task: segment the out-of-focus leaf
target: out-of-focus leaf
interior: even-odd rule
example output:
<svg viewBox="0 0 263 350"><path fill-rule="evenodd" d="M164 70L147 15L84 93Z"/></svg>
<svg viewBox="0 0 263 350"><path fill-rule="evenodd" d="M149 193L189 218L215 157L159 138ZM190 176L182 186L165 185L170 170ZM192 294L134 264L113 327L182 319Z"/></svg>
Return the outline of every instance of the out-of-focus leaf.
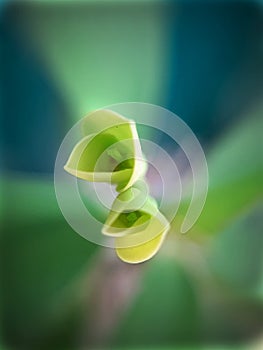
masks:
<svg viewBox="0 0 263 350"><path fill-rule="evenodd" d="M41 56L56 84L61 90L72 111L72 118L79 120L86 112L120 101L138 101L162 104L166 98L164 93L160 95L160 81L164 84L165 61L164 54L167 18L158 5L147 1L138 6L132 2L119 5L117 9L114 3L101 6L96 3L76 2L68 4L64 1L63 6L55 6L51 4L28 4L20 6L17 21L19 28L20 34L26 36L25 40L36 49L37 55ZM92 34L87 36L87 32Z"/></svg>
<svg viewBox="0 0 263 350"><path fill-rule="evenodd" d="M256 296L256 292L260 285L263 274L263 238L262 209L262 205L260 205L248 215L235 222L228 228L213 240L209 258L211 267L218 278L224 282L240 291L241 294L245 294L249 293Z"/></svg>
<svg viewBox="0 0 263 350"><path fill-rule="evenodd" d="M1 179L3 186L3 215L5 222L10 222L14 225L18 225L27 223L38 222L49 220L53 220L62 216L56 200L53 182L51 178L43 176L42 177L30 176L24 176L20 174L14 174L10 173Z"/></svg>
<svg viewBox="0 0 263 350"><path fill-rule="evenodd" d="M151 346L150 350L250 350L252 349L245 346L212 346L214 345L208 346L199 346L195 345L197 346L171 346L167 347L165 346L161 347L157 346L158 347L152 346ZM126 348L125 346L125 350L145 350L145 347L132 347ZM111 348L111 350L121 350L121 348L117 348ZM256 349L254 350L258 350L260 349ZM103 350L105 349L100 349Z"/></svg>
<svg viewBox="0 0 263 350"><path fill-rule="evenodd" d="M56 200L52 181L17 178L9 178L5 180L4 211L3 233L1 239L1 267L3 310L3 317L4 337L15 342L29 342L36 338L43 336L50 326L54 309L65 293L87 266L97 247L77 235L69 226L60 212ZM71 300L69 304L65 303L63 312L67 312Z"/></svg>
<svg viewBox="0 0 263 350"><path fill-rule="evenodd" d="M157 343L159 347L166 346L183 341L190 343L195 340L197 326L197 320L196 297L188 278L184 271L176 263L175 259L161 256L157 256L147 264L138 294L130 307L125 313L115 336L114 345L121 347L154 348Z"/></svg>
<svg viewBox="0 0 263 350"><path fill-rule="evenodd" d="M262 154L263 150L262 135L262 108L246 116L240 125L233 127L231 131L217 143L212 151L207 157L209 172L209 188L206 202L203 210L197 222L193 227L192 232L216 233L222 229L236 217L247 210L258 202L263 195L263 161ZM183 203L180 208L175 223L176 228L184 216L187 208L187 204Z"/></svg>

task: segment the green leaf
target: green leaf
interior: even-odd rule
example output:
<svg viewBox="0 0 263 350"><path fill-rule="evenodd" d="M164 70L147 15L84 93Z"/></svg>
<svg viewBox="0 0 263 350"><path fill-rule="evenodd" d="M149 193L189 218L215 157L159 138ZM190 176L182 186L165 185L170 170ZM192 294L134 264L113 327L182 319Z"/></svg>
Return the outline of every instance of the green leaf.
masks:
<svg viewBox="0 0 263 350"><path fill-rule="evenodd" d="M131 264L135 264L144 262L152 258L159 250L165 238L167 231L166 229L163 229L160 234L153 239L144 243L139 245L126 248L116 248L116 252L118 257L123 261ZM148 227L149 231L151 227L151 230L157 226L156 221L152 221L154 225ZM122 245L123 243L123 239L119 238L117 241L117 246L121 240ZM145 235L145 231L141 231L141 235Z"/></svg>
<svg viewBox="0 0 263 350"><path fill-rule="evenodd" d="M149 223L152 217L155 217L158 213L158 209L156 201L148 195L148 194L145 190L144 186L137 182L134 186L119 194L114 201L110 212L106 220L102 230L102 233L109 236L118 237L125 236L125 235L138 232L145 228Z"/></svg>
<svg viewBox="0 0 263 350"><path fill-rule="evenodd" d="M213 150L209 153L207 158L209 173L209 186L207 198L203 211L191 231L195 232L199 235L200 232L207 233L216 233L223 229L237 217L243 213L249 211L251 207L256 205L259 200L263 197L263 168L262 151L263 147L262 138L262 107L255 112L246 115L240 124L232 129L216 143ZM186 211L189 204L189 200L184 200L181 205L174 223L175 229L179 228Z"/></svg>
<svg viewBox="0 0 263 350"><path fill-rule="evenodd" d="M263 227L262 222L262 216L263 202L262 204L253 209L250 213L235 221L211 242L210 247L210 251L208 259L213 272L217 277L219 279L242 294L256 295L257 291L260 286L261 280L263 277L263 238L262 231Z"/></svg>
<svg viewBox="0 0 263 350"><path fill-rule="evenodd" d="M117 190L122 191L133 185L146 171L146 163L143 159L141 148L136 129L135 123L109 110L99 110L92 113L85 118L82 123L82 130L85 136L74 148L64 168L69 173L79 178L90 181L105 182L117 184Z"/></svg>
<svg viewBox="0 0 263 350"><path fill-rule="evenodd" d="M195 339L198 326L197 298L186 273L176 261L173 257L167 257L160 255L146 264L140 283L140 287L132 302L124 312L123 317L115 334L111 348L119 348L135 348L150 349L166 347L183 342L187 342L187 344L196 343Z"/></svg>
<svg viewBox="0 0 263 350"><path fill-rule="evenodd" d="M13 338L20 342L22 346L26 341L26 345L38 338L44 337L47 331L49 331L56 319L54 311L65 298L63 313L70 309L74 301L65 297L71 291L77 280L88 267L98 247L82 238L73 231L63 217L58 207L54 191L54 187L52 179L18 176L14 177L9 173L9 178L2 181L5 189L3 199L4 207L2 227L3 231L1 238L1 278L3 282L1 288L4 336L12 334ZM92 226L88 229L93 230Z"/></svg>
<svg viewBox="0 0 263 350"><path fill-rule="evenodd" d="M111 211L108 216L101 232L108 236L116 237L115 243L117 256L122 260L129 263L140 263L148 260L156 254L160 248L170 228L169 224L165 217L159 212L156 201L143 191L141 184L134 184L136 185L118 195L113 203Z"/></svg>
<svg viewBox="0 0 263 350"><path fill-rule="evenodd" d="M162 10L148 1L142 4L146 11L133 11L135 5L130 1L124 6L120 6L117 12L114 3L105 6L94 7L94 3L82 2L81 7L77 1L68 6L67 1L61 1L59 5L45 2L36 6L32 3L20 6L19 17L16 22L20 34L29 45L33 47L38 57L42 57L48 72L55 80L56 85L60 91L72 112L72 120L77 121L88 111L121 101L136 101L163 104L166 99L165 91L161 95L159 81L163 81L166 64L166 58L164 54L164 45L167 35L167 19ZM131 45L124 45L128 37Z"/></svg>

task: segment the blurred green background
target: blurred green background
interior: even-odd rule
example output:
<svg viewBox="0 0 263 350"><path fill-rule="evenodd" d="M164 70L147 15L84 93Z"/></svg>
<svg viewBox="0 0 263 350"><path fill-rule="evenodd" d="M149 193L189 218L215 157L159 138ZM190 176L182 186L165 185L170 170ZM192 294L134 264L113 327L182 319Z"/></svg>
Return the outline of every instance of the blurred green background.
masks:
<svg viewBox="0 0 263 350"><path fill-rule="evenodd" d="M0 216L1 222L0 349L59 349L63 350L94 349L164 349L263 349L263 226L262 222L263 196L263 118L263 7L261 1L68 1L0 1L1 75L0 105L1 109L1 139ZM180 208L169 237L156 257L147 263L131 266L118 261L113 250L99 247L83 239L70 228L58 208L53 187L53 168L58 147L69 128L91 110L111 104L132 101L153 103L169 109L186 121L200 140L207 156L210 178L208 197L202 215L187 236L177 233L185 208Z"/></svg>

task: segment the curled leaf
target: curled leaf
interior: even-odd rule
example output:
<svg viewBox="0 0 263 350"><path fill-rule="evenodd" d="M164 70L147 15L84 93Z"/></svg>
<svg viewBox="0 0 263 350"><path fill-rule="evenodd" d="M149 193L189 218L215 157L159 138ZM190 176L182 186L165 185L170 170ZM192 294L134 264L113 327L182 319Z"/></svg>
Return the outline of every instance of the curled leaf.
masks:
<svg viewBox="0 0 263 350"><path fill-rule="evenodd" d="M126 262L133 263L139 263L150 259L159 249L170 227L168 222L158 209L156 201L143 191L142 190L142 185L137 183L131 188L119 194L115 201L113 203L111 210L102 230L102 233L108 236L115 237L116 252L120 259Z"/></svg>
<svg viewBox="0 0 263 350"><path fill-rule="evenodd" d="M98 110L84 118L81 127L83 137L74 147L64 168L69 173L77 177L88 181L105 182L115 184L119 194L113 203L110 211L102 230L103 235L115 238L116 252L120 259L129 263L139 263L150 259L159 249L170 227L169 223L159 210L156 201L149 196L147 184L143 179L147 169L147 164L143 156L136 128L135 122L127 119L109 110Z"/></svg>
<svg viewBox="0 0 263 350"><path fill-rule="evenodd" d="M135 122L127 119L109 110L99 110L86 117L82 123L82 131L84 136L74 148L64 168L69 173L79 178L91 181L112 183L117 185L117 190L121 191L125 190L134 184L146 171L147 166L142 154L141 148L136 128Z"/></svg>
<svg viewBox="0 0 263 350"><path fill-rule="evenodd" d="M147 242L137 246L125 248L117 248L116 251L117 256L123 261L129 263L133 264L145 262L151 258L157 253L161 246L165 237L166 233L165 231L153 239Z"/></svg>
<svg viewBox="0 0 263 350"><path fill-rule="evenodd" d="M124 166L119 166L115 159L108 154L107 148L113 145L114 138L110 135L104 134L93 135L87 136L80 141L74 148L64 168L69 173L77 177L88 181L120 183L127 182L132 175L133 165L134 161L130 160L126 162Z"/></svg>
<svg viewBox="0 0 263 350"><path fill-rule="evenodd" d="M120 193L114 201L112 205L111 210L102 229L102 233L105 235L115 237L119 237L123 236L140 231L148 224L151 217L155 216L158 211L157 204L152 198L148 196L148 190L144 181L138 181L136 184L125 191Z"/></svg>
<svg viewBox="0 0 263 350"><path fill-rule="evenodd" d="M156 215L151 217L146 226L142 230L137 232L137 233L117 238L115 242L116 246L116 252L119 258L124 261L132 264L139 263L146 261L153 257L159 250L170 228L170 226L168 222L162 214L158 210ZM143 241L143 243L137 243Z"/></svg>

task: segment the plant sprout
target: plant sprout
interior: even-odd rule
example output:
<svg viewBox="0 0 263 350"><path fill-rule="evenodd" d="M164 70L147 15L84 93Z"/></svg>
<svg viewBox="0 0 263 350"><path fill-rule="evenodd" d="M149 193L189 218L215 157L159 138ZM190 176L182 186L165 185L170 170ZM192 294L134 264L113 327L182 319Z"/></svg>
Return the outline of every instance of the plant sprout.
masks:
<svg viewBox="0 0 263 350"><path fill-rule="evenodd" d="M109 110L99 110L84 118L81 126L83 137L74 147L64 168L70 174L87 181L104 182L115 185L118 195L114 201L110 211L102 229L102 234L115 238L116 252L120 259L129 263L138 263L146 261L157 253L170 227L168 222L158 209L157 202L146 193L142 184L146 184L145 174L147 170L147 163L142 153L141 146L134 121L125 118Z"/></svg>

